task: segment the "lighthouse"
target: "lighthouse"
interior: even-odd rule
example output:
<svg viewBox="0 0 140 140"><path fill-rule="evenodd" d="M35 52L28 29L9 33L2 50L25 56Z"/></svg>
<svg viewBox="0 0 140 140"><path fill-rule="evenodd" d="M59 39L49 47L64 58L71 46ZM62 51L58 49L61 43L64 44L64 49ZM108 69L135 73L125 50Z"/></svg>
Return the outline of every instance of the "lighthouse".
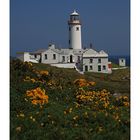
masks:
<svg viewBox="0 0 140 140"><path fill-rule="evenodd" d="M79 14L74 10L74 12L70 14L70 18L68 22L69 30L69 48L72 49L82 49L82 45L80 44L82 44L81 39L81 23L79 18Z"/></svg>

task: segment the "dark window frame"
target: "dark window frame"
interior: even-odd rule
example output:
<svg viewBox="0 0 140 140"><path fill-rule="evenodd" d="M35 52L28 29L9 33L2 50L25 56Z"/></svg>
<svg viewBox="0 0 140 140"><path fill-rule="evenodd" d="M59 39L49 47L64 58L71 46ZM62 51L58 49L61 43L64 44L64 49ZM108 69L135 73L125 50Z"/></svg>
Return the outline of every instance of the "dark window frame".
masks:
<svg viewBox="0 0 140 140"><path fill-rule="evenodd" d="M87 73L88 69L88 65L85 65L85 70Z"/></svg>
<svg viewBox="0 0 140 140"><path fill-rule="evenodd" d="M93 70L93 66L90 65L89 69L92 70Z"/></svg>
<svg viewBox="0 0 140 140"><path fill-rule="evenodd" d="M65 62L65 56L62 56L62 61Z"/></svg>
<svg viewBox="0 0 140 140"><path fill-rule="evenodd" d="M103 65L103 70L106 70L106 65Z"/></svg>
<svg viewBox="0 0 140 140"><path fill-rule="evenodd" d="M98 58L98 63L101 63L101 58Z"/></svg>
<svg viewBox="0 0 140 140"><path fill-rule="evenodd" d="M48 59L47 54L45 54L45 60Z"/></svg>
<svg viewBox="0 0 140 140"><path fill-rule="evenodd" d="M53 59L56 60L56 54L53 54Z"/></svg>
<svg viewBox="0 0 140 140"><path fill-rule="evenodd" d="M81 60L80 56L77 56L78 63L79 61L80 63L80 58Z"/></svg>
<svg viewBox="0 0 140 140"><path fill-rule="evenodd" d="M90 63L93 63L93 59L90 59Z"/></svg>
<svg viewBox="0 0 140 140"><path fill-rule="evenodd" d="M98 65L98 72L101 72L101 65Z"/></svg>
<svg viewBox="0 0 140 140"><path fill-rule="evenodd" d="M34 57L37 58L37 54L34 54Z"/></svg>
<svg viewBox="0 0 140 140"><path fill-rule="evenodd" d="M79 31L79 27L76 27L76 31Z"/></svg>

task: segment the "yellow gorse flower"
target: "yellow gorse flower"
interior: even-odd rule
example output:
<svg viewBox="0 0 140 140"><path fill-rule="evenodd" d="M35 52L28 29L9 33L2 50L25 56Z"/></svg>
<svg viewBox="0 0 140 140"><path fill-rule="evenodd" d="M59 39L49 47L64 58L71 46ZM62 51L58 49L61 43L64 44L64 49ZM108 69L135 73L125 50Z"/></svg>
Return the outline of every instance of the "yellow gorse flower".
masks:
<svg viewBox="0 0 140 140"><path fill-rule="evenodd" d="M26 76L24 80L23 78L23 81L28 82L32 81L30 82L34 83L37 81L35 79L30 77L31 76Z"/></svg>
<svg viewBox="0 0 140 140"><path fill-rule="evenodd" d="M34 65L30 62L27 62L28 65L32 67Z"/></svg>
<svg viewBox="0 0 140 140"><path fill-rule="evenodd" d="M26 92L26 96L28 96L32 101L31 100L32 104L37 105L37 104L44 105L46 103L48 103L48 95L45 94L45 90L42 90L39 86L38 88L31 90L27 90Z"/></svg>
<svg viewBox="0 0 140 140"><path fill-rule="evenodd" d="M122 103L126 106L129 106L129 102L124 102Z"/></svg>
<svg viewBox="0 0 140 140"><path fill-rule="evenodd" d="M99 132L103 131L103 129L104 128L100 127L98 129Z"/></svg>
<svg viewBox="0 0 140 140"><path fill-rule="evenodd" d="M57 83L53 80L49 80L51 81L48 81L47 85L50 86L55 86L56 84Z"/></svg>
<svg viewBox="0 0 140 140"><path fill-rule="evenodd" d="M20 113L19 115L20 117L24 117L26 116L22 113Z"/></svg>
<svg viewBox="0 0 140 140"><path fill-rule="evenodd" d="M73 108L72 110L72 108L67 108L69 109L64 110L64 115L69 114L67 113L72 113Z"/></svg>
<svg viewBox="0 0 140 140"><path fill-rule="evenodd" d="M21 126L17 126L19 127L16 127L16 131L19 132L22 130Z"/></svg>
<svg viewBox="0 0 140 140"><path fill-rule="evenodd" d="M73 120L76 120L80 117L77 115L73 117Z"/></svg>
<svg viewBox="0 0 140 140"><path fill-rule="evenodd" d="M49 74L49 72L47 71L40 71L40 74L43 75L48 76Z"/></svg>
<svg viewBox="0 0 140 140"><path fill-rule="evenodd" d="M88 82L90 86L93 86L97 83L90 81L92 82Z"/></svg>
<svg viewBox="0 0 140 140"><path fill-rule="evenodd" d="M83 89L79 89L76 94L76 97L79 102L83 102L96 101L94 102L99 101L101 101L106 103L108 101L110 94L110 93L104 90L100 91L101 92L97 91L98 92L92 91L86 91Z"/></svg>
<svg viewBox="0 0 140 140"><path fill-rule="evenodd" d="M76 79L74 82L74 84L80 87L90 86L94 86L95 84L95 82L91 82L93 81L89 82L87 80L83 79Z"/></svg>

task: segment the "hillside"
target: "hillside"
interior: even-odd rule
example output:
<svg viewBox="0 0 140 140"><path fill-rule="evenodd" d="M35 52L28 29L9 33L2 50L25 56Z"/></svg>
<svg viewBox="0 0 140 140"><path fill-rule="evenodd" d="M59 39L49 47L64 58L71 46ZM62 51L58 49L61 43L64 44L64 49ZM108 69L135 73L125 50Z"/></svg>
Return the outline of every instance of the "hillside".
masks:
<svg viewBox="0 0 140 140"><path fill-rule="evenodd" d="M129 136L130 116L129 100L130 84L129 76L130 72L129 69L118 70L113 72L112 74L86 73L82 75L78 73L73 69L67 69L52 67L48 65L44 64L40 64L24 63L18 60L12 60L10 64L10 124L11 140L20 139L25 140L29 139L34 140L54 139L61 140L72 140L70 139L81 140L81 139L88 140L93 139L100 140L104 139L111 140L109 139L118 140L128 140L130 135ZM113 95L115 92L118 96L117 97Z"/></svg>
<svg viewBox="0 0 140 140"><path fill-rule="evenodd" d="M75 80L77 78L83 78L87 80L96 82L95 88L96 90L100 90L104 88L108 90L113 94L114 93L126 94L129 95L130 93L130 70L128 67L127 69L113 70L113 72L114 73L110 74L94 73L88 72L83 75L79 74L78 72L73 69L69 69L53 67L50 66L45 64L34 64L34 67L38 70L47 70L51 75L54 80L58 80L58 76L60 79L60 80L65 79L65 82L68 81L70 82ZM115 65L114 63L114 65L118 67L118 65Z"/></svg>

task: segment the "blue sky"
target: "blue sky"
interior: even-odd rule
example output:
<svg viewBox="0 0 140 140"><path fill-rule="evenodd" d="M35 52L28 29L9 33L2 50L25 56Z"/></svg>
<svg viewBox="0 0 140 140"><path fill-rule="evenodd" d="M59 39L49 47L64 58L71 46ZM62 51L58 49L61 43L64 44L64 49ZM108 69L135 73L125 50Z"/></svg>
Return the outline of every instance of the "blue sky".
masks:
<svg viewBox="0 0 140 140"><path fill-rule="evenodd" d="M10 47L11 55L14 56L16 55L16 52L23 51L34 51L38 49L46 48L51 41L60 47L64 48L68 48L68 27L67 22L69 18L69 14L75 9L77 10L80 16L82 23L82 42L83 46L88 47L90 43L93 43L94 49L98 51L98 50L102 50L106 51L110 55L129 55L130 51L130 44L129 40L130 32L129 25L130 27L129 0L70 0L11 0L10 19Z"/></svg>

